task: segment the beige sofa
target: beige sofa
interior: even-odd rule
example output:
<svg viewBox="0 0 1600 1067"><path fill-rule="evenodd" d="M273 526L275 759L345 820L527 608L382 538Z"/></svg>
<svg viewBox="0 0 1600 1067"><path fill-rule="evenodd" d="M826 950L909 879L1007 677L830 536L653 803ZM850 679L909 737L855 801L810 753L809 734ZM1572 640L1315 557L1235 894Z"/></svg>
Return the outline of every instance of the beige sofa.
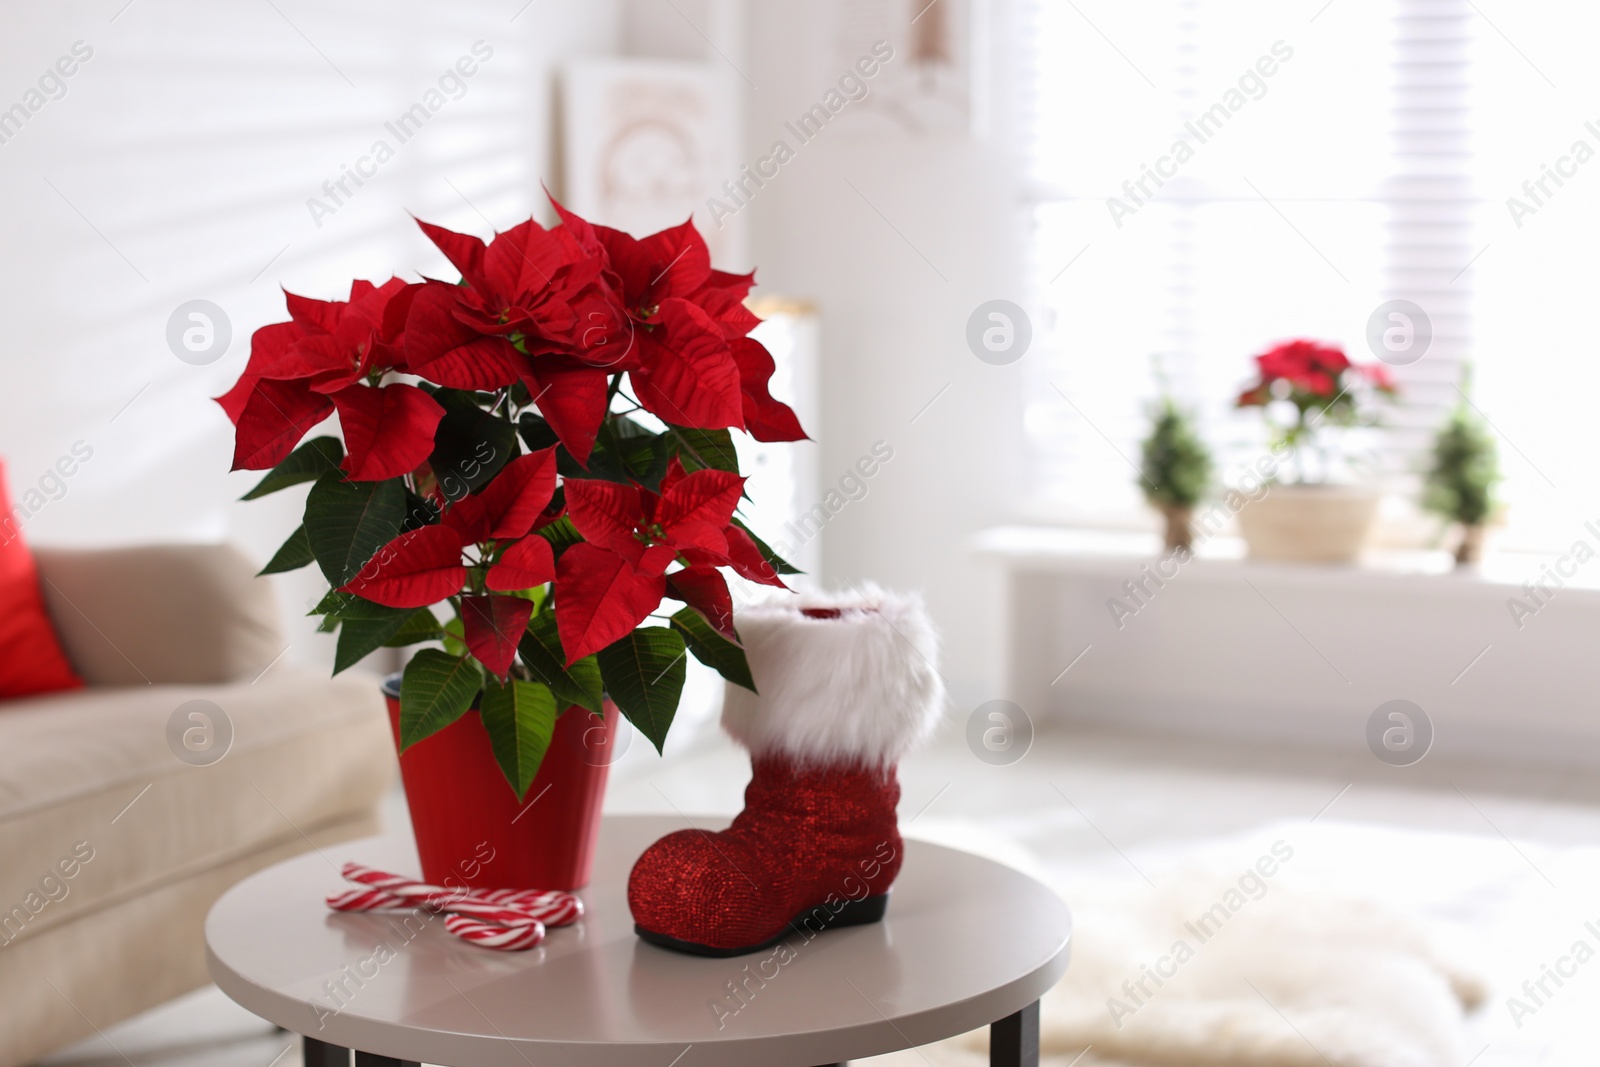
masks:
<svg viewBox="0 0 1600 1067"><path fill-rule="evenodd" d="M325 671L289 666L270 589L242 554L226 546L185 545L103 550L36 550L46 599L66 651L89 687L63 694L0 702L0 1005L0 1067L21 1064L206 983L202 928L207 909L223 891L251 872L300 851L377 831L376 805L393 778L395 759L377 683L369 674L329 678ZM180 704L208 700L222 715L195 704L168 726ZM225 755L206 765L218 753L229 723L233 737Z"/></svg>

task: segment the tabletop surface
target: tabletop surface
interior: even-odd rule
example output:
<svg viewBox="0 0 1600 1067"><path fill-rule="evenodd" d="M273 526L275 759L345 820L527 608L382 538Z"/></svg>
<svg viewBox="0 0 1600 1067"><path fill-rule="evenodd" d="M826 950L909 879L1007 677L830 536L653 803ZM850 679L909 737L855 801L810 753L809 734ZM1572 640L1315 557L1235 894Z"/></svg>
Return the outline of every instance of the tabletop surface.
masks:
<svg viewBox="0 0 1600 1067"><path fill-rule="evenodd" d="M451 1067L562 1067L568 1065L711 1067L759 1062L774 1067L829 1063L924 1044L988 1024L1033 1002L1060 977L1067 964L1071 922L1067 907L1050 890L1022 873L970 853L910 840L884 922L805 937L796 933L780 946L742 957L715 959L686 956L646 944L635 937L625 895L626 878L636 857L656 838L687 825L680 817L612 816L604 820L584 918L572 927L554 928L536 950L508 953L476 948L450 935L439 918L405 927L396 915L329 912L323 897L347 887L337 868L347 860L413 876L419 867L409 838L373 838L314 851L257 873L229 890L211 910L205 927L212 978L233 1000L270 1022L336 1045ZM727 824L714 818L689 821L710 830Z"/></svg>

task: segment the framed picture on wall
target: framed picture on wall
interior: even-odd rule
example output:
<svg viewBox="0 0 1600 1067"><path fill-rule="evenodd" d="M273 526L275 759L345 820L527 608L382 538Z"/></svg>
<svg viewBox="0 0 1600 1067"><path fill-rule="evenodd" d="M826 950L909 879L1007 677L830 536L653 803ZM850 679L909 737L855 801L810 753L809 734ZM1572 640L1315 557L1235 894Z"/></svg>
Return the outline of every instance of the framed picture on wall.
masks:
<svg viewBox="0 0 1600 1067"><path fill-rule="evenodd" d="M913 135L976 134L981 116L978 94L980 65L985 54L981 0L832 0L830 11L835 58L832 66L844 69L881 39L894 47L894 56L872 80L870 94L844 114L847 126L877 130L889 126Z"/></svg>
<svg viewBox="0 0 1600 1067"><path fill-rule="evenodd" d="M737 218L712 218L705 201L735 167L736 134L723 74L702 63L625 58L576 61L565 68L562 85L563 200L583 217L639 236L681 223L692 214L719 265L742 259Z"/></svg>

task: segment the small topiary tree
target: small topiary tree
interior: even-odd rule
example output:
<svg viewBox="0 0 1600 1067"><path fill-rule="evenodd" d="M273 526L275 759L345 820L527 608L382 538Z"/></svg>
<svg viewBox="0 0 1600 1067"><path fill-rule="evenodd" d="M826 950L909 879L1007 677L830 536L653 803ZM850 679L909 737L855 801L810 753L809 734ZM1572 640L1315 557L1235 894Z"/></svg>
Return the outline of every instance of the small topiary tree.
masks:
<svg viewBox="0 0 1600 1067"><path fill-rule="evenodd" d="M1483 528L1495 508L1494 489L1500 478L1497 447L1491 428L1464 399L1448 417L1437 433L1433 444L1431 466L1426 476L1423 507L1464 528L1455 554L1458 564L1475 563L1481 554Z"/></svg>
<svg viewBox="0 0 1600 1067"><path fill-rule="evenodd" d="M1178 406L1170 396L1165 396L1151 408L1151 430L1142 445L1141 486L1148 501L1162 512L1166 524L1165 541L1168 550L1192 548L1190 520L1194 508L1206 495L1212 484L1214 466L1210 452L1196 430L1192 416Z"/></svg>

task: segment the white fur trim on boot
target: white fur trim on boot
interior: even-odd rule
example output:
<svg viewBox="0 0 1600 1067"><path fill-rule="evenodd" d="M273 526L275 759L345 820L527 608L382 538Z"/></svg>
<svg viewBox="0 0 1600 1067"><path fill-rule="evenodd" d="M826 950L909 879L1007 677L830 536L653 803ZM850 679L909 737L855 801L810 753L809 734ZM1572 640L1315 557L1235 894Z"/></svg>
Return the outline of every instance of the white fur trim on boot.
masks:
<svg viewBox="0 0 1600 1067"><path fill-rule="evenodd" d="M738 610L735 620L759 695L735 684L727 684L722 717L723 728L755 755L782 753L806 764L860 763L891 766L933 731L945 699L937 667L938 639L919 597L888 593L870 586L863 593L786 595ZM806 612L837 612L836 617L807 616Z"/></svg>

